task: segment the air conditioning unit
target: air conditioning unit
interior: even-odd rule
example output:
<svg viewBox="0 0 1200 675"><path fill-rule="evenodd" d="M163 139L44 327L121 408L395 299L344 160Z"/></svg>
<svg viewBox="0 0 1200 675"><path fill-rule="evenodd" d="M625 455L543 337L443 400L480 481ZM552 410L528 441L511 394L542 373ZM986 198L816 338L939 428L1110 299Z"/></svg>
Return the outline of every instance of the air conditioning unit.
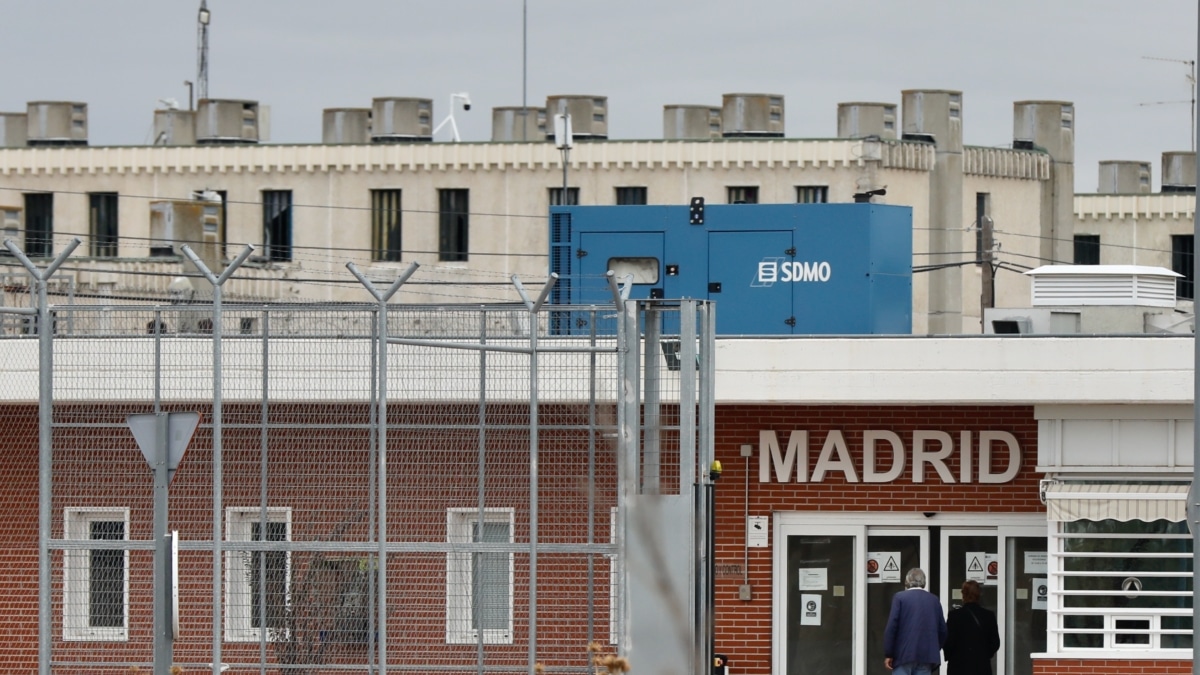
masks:
<svg viewBox="0 0 1200 675"><path fill-rule="evenodd" d="M0 207L0 255L12 256L7 247L2 244L10 239L19 249L24 250L22 219L22 210L14 207Z"/></svg>
<svg viewBox="0 0 1200 675"><path fill-rule="evenodd" d="M183 256L182 246L186 244L211 270L220 270L223 256L222 225L222 203L219 195L210 191L198 192L195 200L163 200L150 202L150 256Z"/></svg>

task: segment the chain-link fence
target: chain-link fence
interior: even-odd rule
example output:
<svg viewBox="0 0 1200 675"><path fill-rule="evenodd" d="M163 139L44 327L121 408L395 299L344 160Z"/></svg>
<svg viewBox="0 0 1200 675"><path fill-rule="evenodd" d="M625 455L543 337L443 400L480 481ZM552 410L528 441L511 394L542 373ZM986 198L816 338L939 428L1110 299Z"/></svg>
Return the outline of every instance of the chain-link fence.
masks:
<svg viewBox="0 0 1200 675"><path fill-rule="evenodd" d="M693 303L634 306L617 297L610 306L547 308L514 283L521 301L506 305L398 305L360 276L377 302L358 305L251 305L192 302L121 306L53 304L35 281L23 293L10 283L1 341L10 381L0 419L8 453L6 487L13 510L4 577L28 599L8 619L25 642L10 653L44 673L215 672L245 673L408 672L483 673L592 672L597 654L624 655L628 646L627 513L630 500L643 493L690 495L696 457L698 371L678 366L700 360L706 324ZM563 311L590 328L559 336L553 326ZM153 422L135 440L136 415ZM199 425L189 438L187 413L199 413ZM691 611L680 628L695 633Z"/></svg>

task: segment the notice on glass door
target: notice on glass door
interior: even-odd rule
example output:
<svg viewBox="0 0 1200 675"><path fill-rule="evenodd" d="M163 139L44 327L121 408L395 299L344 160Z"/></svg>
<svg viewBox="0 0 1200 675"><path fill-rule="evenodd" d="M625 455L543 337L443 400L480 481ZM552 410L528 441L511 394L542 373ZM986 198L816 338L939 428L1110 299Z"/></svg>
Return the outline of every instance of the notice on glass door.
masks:
<svg viewBox="0 0 1200 675"><path fill-rule="evenodd" d="M801 594L801 625L817 626L821 625L821 596L817 594Z"/></svg>
<svg viewBox="0 0 1200 675"><path fill-rule="evenodd" d="M897 583L901 582L900 557L900 552L867 552L867 583Z"/></svg>
<svg viewBox="0 0 1200 675"><path fill-rule="evenodd" d="M1048 553L1044 551L1026 551L1024 554L1024 573L1028 575L1042 574L1046 574L1048 570Z"/></svg>
<svg viewBox="0 0 1200 675"><path fill-rule="evenodd" d="M986 552L967 552L965 555L965 576L966 580L972 580L986 585L987 577L986 566L987 560L987 556Z"/></svg>
<svg viewBox="0 0 1200 675"><path fill-rule="evenodd" d="M1031 609L1036 610L1046 610L1048 599L1048 579L1044 578L1035 578L1031 580L1032 586L1032 596Z"/></svg>
<svg viewBox="0 0 1200 675"><path fill-rule="evenodd" d="M827 568L798 568L799 586L798 590L803 591L827 591Z"/></svg>

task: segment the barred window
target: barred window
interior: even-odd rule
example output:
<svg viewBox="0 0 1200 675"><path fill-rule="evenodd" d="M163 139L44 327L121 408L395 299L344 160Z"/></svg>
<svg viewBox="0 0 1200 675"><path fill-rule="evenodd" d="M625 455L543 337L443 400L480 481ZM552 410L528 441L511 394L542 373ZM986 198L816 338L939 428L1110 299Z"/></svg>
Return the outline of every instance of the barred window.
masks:
<svg viewBox="0 0 1200 675"><path fill-rule="evenodd" d="M402 229L401 190L397 189L370 190L371 198L372 240L373 259L379 261L400 261L402 256Z"/></svg>
<svg viewBox="0 0 1200 675"><path fill-rule="evenodd" d="M127 548L98 548L97 549L69 550L64 553L64 640L123 641L128 639L129 591L129 556ZM112 541L128 541L129 509L106 509L73 508L66 510L64 518L65 538L71 540Z"/></svg>
<svg viewBox="0 0 1200 675"><path fill-rule="evenodd" d="M235 542L290 542L290 509L277 507L267 508L265 521L259 507L237 507L227 509L227 539L230 543L226 553L227 574L225 631L227 641L256 641L260 639L265 619L268 640L285 639L291 587L291 557L285 547L270 547L265 550L238 549Z"/></svg>
<svg viewBox="0 0 1200 675"><path fill-rule="evenodd" d="M1050 632L1060 651L1136 650L1166 656L1177 649L1179 658L1190 655L1192 644L1192 541L1186 522L1127 520L1080 520L1057 523L1057 531L1051 535L1049 618Z"/></svg>
<svg viewBox="0 0 1200 675"><path fill-rule="evenodd" d="M814 203L827 203L829 200L829 188L825 185L801 185L796 187L797 203L803 203L807 204Z"/></svg>
<svg viewBox="0 0 1200 675"><path fill-rule="evenodd" d="M513 640L513 557L512 552L477 550L447 553L447 614L446 639L448 643L468 643L511 644ZM513 513L511 509L485 509L481 515L479 509L450 509L447 514L447 543L480 544L508 544L513 542Z"/></svg>

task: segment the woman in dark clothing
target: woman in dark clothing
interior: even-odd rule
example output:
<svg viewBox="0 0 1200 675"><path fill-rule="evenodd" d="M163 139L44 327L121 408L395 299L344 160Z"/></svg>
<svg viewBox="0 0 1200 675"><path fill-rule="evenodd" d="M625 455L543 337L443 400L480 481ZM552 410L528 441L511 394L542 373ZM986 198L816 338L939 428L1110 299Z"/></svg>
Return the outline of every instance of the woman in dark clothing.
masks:
<svg viewBox="0 0 1200 675"><path fill-rule="evenodd" d="M1000 645L997 621L994 613L978 604L982 594L981 584L971 579L962 584L962 606L949 612L947 620L947 637L943 646L944 655L947 662L947 675L991 675L991 660Z"/></svg>

